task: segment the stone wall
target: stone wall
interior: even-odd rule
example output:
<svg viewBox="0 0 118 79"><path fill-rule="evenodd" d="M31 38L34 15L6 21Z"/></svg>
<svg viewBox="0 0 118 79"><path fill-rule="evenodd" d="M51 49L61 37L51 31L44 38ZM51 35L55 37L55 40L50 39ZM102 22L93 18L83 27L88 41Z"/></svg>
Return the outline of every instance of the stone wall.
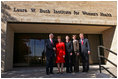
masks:
<svg viewBox="0 0 118 79"><path fill-rule="evenodd" d="M104 31L103 34L103 45L107 48L117 53L117 31L116 27L112 27L112 28ZM117 56L114 55L114 54L107 52L109 51L104 50L104 54L106 58L107 58L114 63L117 64ZM111 66L113 65L108 62L106 62L107 65Z"/></svg>
<svg viewBox="0 0 118 79"><path fill-rule="evenodd" d="M50 2L52 1L46 2L40 2L42 1L34 2L29 2L25 1L21 2L15 1L9 2L5 1L7 2L3 2L7 7L8 5L10 9L6 9L7 13L8 11L9 13L12 18L12 20L10 17L9 21L14 21L13 20L14 19L15 21L26 22L46 22L63 23L71 23L88 24L92 24L109 25L116 25L116 18L117 14L116 7L117 5L115 1L110 2L98 1L99 2L95 1L91 2L92 1L86 2L88 1L58 1ZM100 16L100 13L104 13L105 14L109 16ZM87 12L88 15L84 15L83 12ZM54 11L54 10L56 10L55 14ZM64 13L65 11L66 13L66 14ZM70 11L71 13L71 14L69 13ZM34 10L35 8L35 12Z"/></svg>

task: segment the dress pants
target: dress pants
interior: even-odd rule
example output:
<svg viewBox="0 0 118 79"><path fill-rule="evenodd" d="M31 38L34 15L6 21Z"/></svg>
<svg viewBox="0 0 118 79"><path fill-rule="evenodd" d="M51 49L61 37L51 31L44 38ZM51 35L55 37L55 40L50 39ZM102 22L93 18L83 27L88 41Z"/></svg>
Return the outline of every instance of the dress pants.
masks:
<svg viewBox="0 0 118 79"><path fill-rule="evenodd" d="M74 70L74 72L79 72L79 56L75 53L74 52L73 58Z"/></svg>
<svg viewBox="0 0 118 79"><path fill-rule="evenodd" d="M47 74L52 73L53 73L53 65L54 57L47 57L46 60L46 72Z"/></svg>
<svg viewBox="0 0 118 79"><path fill-rule="evenodd" d="M88 71L89 69L89 57L88 53L81 53L82 62L83 66L83 71Z"/></svg>
<svg viewBox="0 0 118 79"><path fill-rule="evenodd" d="M66 62L66 72L69 73L67 72L72 72L72 63L73 59L72 61L72 56L68 55L67 54L65 58Z"/></svg>

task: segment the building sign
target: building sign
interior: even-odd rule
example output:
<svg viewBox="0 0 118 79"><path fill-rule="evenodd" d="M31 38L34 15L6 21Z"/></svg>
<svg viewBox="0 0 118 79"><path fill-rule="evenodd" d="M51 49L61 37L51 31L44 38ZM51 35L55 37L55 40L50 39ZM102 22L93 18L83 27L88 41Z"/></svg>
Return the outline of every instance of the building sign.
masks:
<svg viewBox="0 0 118 79"><path fill-rule="evenodd" d="M112 14L110 13L98 12L100 13L96 12L92 12L82 11L74 11L76 10L72 11L60 10L52 9L54 10L44 9L38 9L39 14L40 13L46 13L51 14L49 13L57 14L61 14L65 15L63 14L68 15L72 15L70 14L76 15L80 15L80 12L82 15L91 16L99 16L108 17L112 17ZM38 10L34 8L29 9L31 10L27 9L21 9L15 8L14 7L13 12L28 12L28 11L32 12L36 12Z"/></svg>

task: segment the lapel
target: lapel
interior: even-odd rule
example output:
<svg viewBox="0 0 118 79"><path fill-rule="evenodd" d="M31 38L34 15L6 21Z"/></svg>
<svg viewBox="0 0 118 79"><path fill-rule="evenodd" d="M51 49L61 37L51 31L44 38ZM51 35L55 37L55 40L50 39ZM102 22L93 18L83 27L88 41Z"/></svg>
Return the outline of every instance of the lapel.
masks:
<svg viewBox="0 0 118 79"><path fill-rule="evenodd" d="M79 41L80 45L81 43L81 38Z"/></svg>
<svg viewBox="0 0 118 79"><path fill-rule="evenodd" d="M49 44L51 44L51 42L49 38L48 41L49 39Z"/></svg>
<svg viewBox="0 0 118 79"><path fill-rule="evenodd" d="M85 37L84 39L84 45L86 42Z"/></svg>
<svg viewBox="0 0 118 79"><path fill-rule="evenodd" d="M75 41L73 39L73 44L75 44Z"/></svg>

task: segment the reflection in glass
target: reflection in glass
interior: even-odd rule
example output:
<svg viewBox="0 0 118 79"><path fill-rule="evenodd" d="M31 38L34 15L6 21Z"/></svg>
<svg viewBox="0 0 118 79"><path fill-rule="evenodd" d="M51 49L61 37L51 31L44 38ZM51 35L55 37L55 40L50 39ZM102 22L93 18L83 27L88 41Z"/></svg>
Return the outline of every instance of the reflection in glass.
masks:
<svg viewBox="0 0 118 79"><path fill-rule="evenodd" d="M45 40L44 39L38 40L40 39L17 39L16 42L15 46L16 50L14 49L15 50L14 53L14 64L15 66L19 65L20 66L22 65L27 66L25 65L32 66L36 66L37 65L38 66L45 65Z"/></svg>

